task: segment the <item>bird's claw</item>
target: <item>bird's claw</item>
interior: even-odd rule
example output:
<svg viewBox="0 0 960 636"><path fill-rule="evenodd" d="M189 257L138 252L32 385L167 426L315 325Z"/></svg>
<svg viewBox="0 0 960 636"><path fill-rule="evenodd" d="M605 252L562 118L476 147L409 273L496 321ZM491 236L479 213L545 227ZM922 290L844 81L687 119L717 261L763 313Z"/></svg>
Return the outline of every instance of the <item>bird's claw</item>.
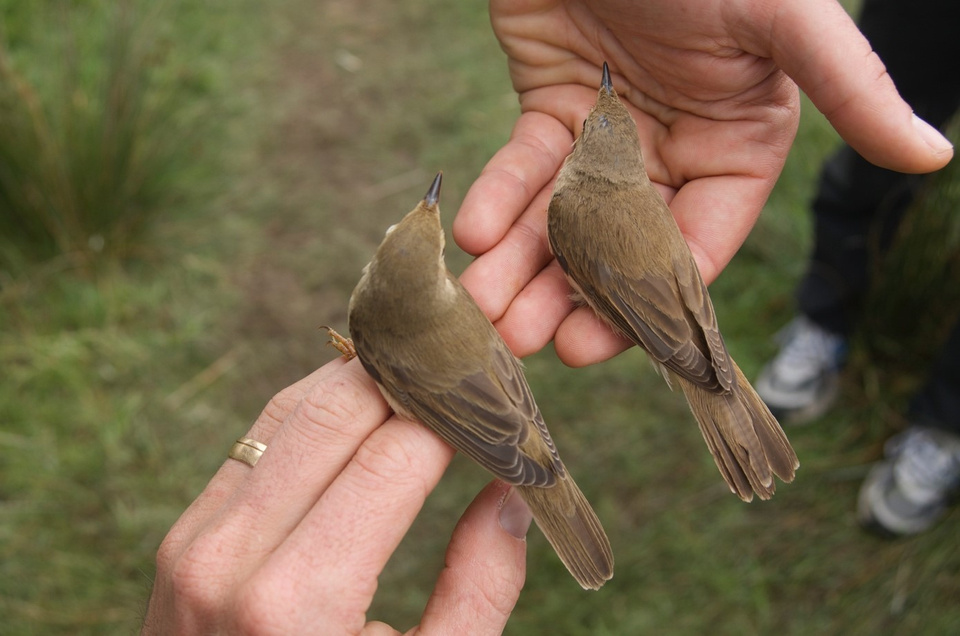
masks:
<svg viewBox="0 0 960 636"><path fill-rule="evenodd" d="M346 338L330 327L321 325L321 329L326 329L330 338L327 345L331 346L338 350L346 360L350 360L356 357L357 355L353 342L350 338Z"/></svg>

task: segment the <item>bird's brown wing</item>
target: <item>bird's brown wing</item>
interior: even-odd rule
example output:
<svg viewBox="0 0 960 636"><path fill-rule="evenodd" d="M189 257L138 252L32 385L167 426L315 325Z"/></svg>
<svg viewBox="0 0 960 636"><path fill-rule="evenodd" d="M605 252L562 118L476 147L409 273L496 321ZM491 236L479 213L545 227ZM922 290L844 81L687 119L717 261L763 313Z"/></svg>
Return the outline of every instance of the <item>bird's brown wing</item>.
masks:
<svg viewBox="0 0 960 636"><path fill-rule="evenodd" d="M674 272L681 299L691 318L709 353L710 360L720 386L724 389L729 390L737 385L735 366L727 350L720 332L715 312L707 288L700 275L692 255L687 251L685 259L675 267Z"/></svg>
<svg viewBox="0 0 960 636"><path fill-rule="evenodd" d="M717 326L715 314L707 292L691 258L691 263L677 265L673 278L645 275L631 277L606 264L593 261L589 285L594 288L582 290L590 296L588 300L618 329L645 349L659 363L684 378L708 390L729 390L735 382L729 356Z"/></svg>
<svg viewBox="0 0 960 636"><path fill-rule="evenodd" d="M512 485L535 486L553 486L558 475L564 476L565 470L525 379L519 362L497 335L486 367L461 376L452 383L444 376L445 385L427 386L423 377L417 377L401 358L380 355L374 365L360 356L365 367L378 383L386 389L406 413L421 421L457 450L470 457L499 478Z"/></svg>

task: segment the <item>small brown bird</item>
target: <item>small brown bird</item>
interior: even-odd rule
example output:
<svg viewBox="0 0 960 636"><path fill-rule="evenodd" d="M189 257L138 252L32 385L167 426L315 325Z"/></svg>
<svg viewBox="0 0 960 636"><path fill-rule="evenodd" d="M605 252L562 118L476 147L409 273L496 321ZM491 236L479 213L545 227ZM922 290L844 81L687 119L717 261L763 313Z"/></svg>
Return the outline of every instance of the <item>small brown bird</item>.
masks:
<svg viewBox="0 0 960 636"><path fill-rule="evenodd" d="M477 304L445 265L443 232L438 207L441 179L439 173L421 203L388 231L349 299L349 328L358 357L396 413L405 418L419 420L457 450L465 454L505 482L512 485L528 505L536 521L570 572L585 589L597 589L613 576L613 559L610 544L598 519L561 460L517 360Z"/></svg>
<svg viewBox="0 0 960 636"><path fill-rule="evenodd" d="M730 356L719 331L714 309L693 257L667 205L646 174L636 125L612 86L608 66L604 63L601 89L597 101L558 176L548 212L548 235L550 247L577 295L617 331L646 351L669 384L671 372L683 391L718 467L733 492L746 502L755 494L766 500L775 492L774 474L787 483L793 479L799 462L781 427Z"/></svg>

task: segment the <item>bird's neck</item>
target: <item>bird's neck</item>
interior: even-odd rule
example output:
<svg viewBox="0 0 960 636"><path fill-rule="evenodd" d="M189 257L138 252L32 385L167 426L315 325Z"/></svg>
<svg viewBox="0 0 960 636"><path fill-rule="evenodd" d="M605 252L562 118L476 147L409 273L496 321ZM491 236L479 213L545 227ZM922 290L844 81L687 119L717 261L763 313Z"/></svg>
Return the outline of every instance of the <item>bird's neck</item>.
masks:
<svg viewBox="0 0 960 636"><path fill-rule="evenodd" d="M620 186L644 186L650 183L642 162L613 160L600 162L596 161L584 161L574 160L569 162L564 170L570 174L566 175L575 183L585 180L595 181Z"/></svg>

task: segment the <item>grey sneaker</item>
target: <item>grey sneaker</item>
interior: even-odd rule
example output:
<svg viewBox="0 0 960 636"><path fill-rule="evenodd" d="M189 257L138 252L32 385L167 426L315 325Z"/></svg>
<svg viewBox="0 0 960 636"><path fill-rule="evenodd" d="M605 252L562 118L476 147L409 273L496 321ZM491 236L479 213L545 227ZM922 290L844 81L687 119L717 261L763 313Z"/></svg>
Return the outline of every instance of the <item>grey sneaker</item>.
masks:
<svg viewBox="0 0 960 636"><path fill-rule="evenodd" d="M776 335L782 349L761 371L754 385L757 392L777 418L786 423L805 423L822 415L835 402L839 387L839 372L846 358L847 346L846 338L823 329L802 315L797 317Z"/></svg>
<svg viewBox="0 0 960 636"><path fill-rule="evenodd" d="M926 530L942 517L953 500L960 485L960 437L944 430L914 426L887 441L884 450L885 459L872 467L860 490L857 513L858 521L864 528L885 536L898 536L916 534Z"/></svg>

